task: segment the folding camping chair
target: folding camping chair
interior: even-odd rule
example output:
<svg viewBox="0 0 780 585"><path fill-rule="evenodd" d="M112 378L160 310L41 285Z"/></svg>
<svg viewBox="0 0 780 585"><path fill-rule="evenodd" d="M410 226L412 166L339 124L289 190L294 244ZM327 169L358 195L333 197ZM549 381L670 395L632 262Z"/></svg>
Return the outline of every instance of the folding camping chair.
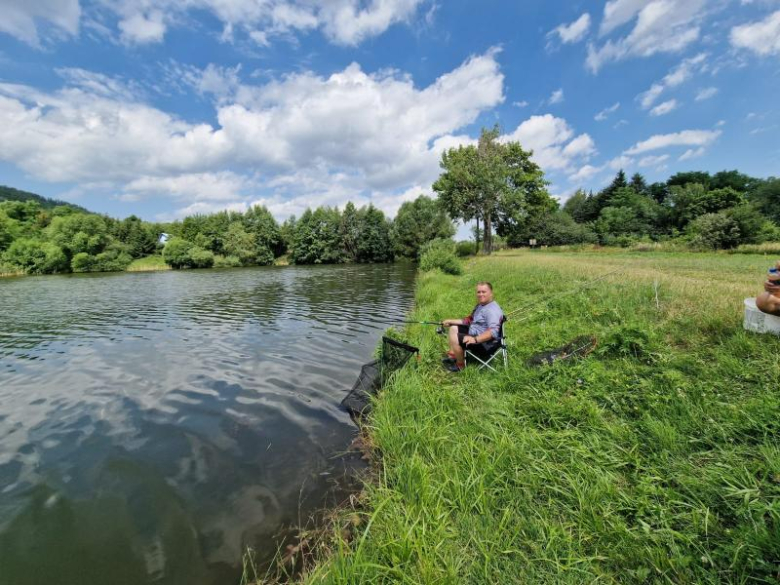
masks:
<svg viewBox="0 0 780 585"><path fill-rule="evenodd" d="M502 317L499 328L499 335L497 339L469 346L465 350L465 361L468 366L469 359L478 361L478 369L487 368L495 372L497 371L490 363L500 355L505 369L508 364L508 355L506 339L504 332L504 326L507 320L507 317Z"/></svg>

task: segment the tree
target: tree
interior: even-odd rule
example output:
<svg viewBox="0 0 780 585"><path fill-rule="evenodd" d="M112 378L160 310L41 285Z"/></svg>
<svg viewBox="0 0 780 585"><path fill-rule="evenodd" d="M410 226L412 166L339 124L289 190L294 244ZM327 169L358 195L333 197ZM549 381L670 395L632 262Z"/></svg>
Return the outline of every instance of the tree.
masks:
<svg viewBox="0 0 780 585"><path fill-rule="evenodd" d="M477 146L462 146L444 151L440 164L443 172L433 186L444 209L453 217L468 221L475 219L483 224L483 251L487 254L491 253L493 228L502 225L508 227L527 219L534 207L549 207L552 200L547 193L543 172L531 159L532 152L526 151L517 142L499 143L499 127L488 130L483 129Z"/></svg>
<svg viewBox="0 0 780 585"><path fill-rule="evenodd" d="M194 245L188 241L178 237L174 237L167 241L163 250L163 258L165 262L173 268L185 268L190 266L190 257L189 253Z"/></svg>
<svg viewBox="0 0 780 585"><path fill-rule="evenodd" d="M591 216L589 198L583 189L578 189L572 196L568 198L562 210L569 215L578 223L584 223L596 218Z"/></svg>
<svg viewBox="0 0 780 585"><path fill-rule="evenodd" d="M632 187L624 187L615 191L611 198L611 205L602 209L598 219L595 223L595 228L600 237L602 243L612 243L612 239L616 237L630 237L637 238L645 236L656 236L659 219L663 215L661 206L648 197L637 194Z"/></svg>
<svg viewBox="0 0 780 585"><path fill-rule="evenodd" d="M223 239L223 249L226 255L238 258L241 265L246 266L256 264L258 260L258 249L256 236L247 232L241 223L237 222L232 222L229 227ZM273 261L273 255L270 260ZM267 258L263 258L264 262Z"/></svg>
<svg viewBox="0 0 780 585"><path fill-rule="evenodd" d="M294 263L299 264L318 264L339 263L345 260L341 238L340 229L341 218L338 209L326 207L321 207L312 212L308 208L297 222L291 256Z"/></svg>
<svg viewBox="0 0 780 585"><path fill-rule="evenodd" d="M155 228L150 224L144 222L138 217L132 215L116 223L113 230L114 236L121 242L127 245L130 253L133 258L139 258L153 253L156 249L159 234Z"/></svg>
<svg viewBox="0 0 780 585"><path fill-rule="evenodd" d="M358 248L361 235L361 218L354 204L350 200L347 204L341 217L340 232L343 247L346 260L350 262L354 262L358 261Z"/></svg>
<svg viewBox="0 0 780 585"><path fill-rule="evenodd" d="M256 205L249 208L243 216L243 224L246 232L255 236L257 248L257 255L258 259L267 259L270 253L270 261L257 261L261 264L268 264L273 262L273 258L279 256L284 253L285 247L281 232L278 224L271 213L266 207Z"/></svg>
<svg viewBox="0 0 780 585"><path fill-rule="evenodd" d="M708 172L696 171L689 171L687 172L679 172L668 179L667 184L668 187L678 186L683 187L692 183L698 184L704 187L705 189L709 189L712 178Z"/></svg>
<svg viewBox="0 0 780 585"><path fill-rule="evenodd" d="M537 244L551 246L587 243L595 243L597 238L591 227L579 224L565 211L555 211L534 216L524 225L524 229L515 231L508 239L509 246L518 246L527 245L529 239L533 238L537 240Z"/></svg>
<svg viewBox="0 0 780 585"><path fill-rule="evenodd" d="M724 170L713 175L710 186L711 189L715 189L730 188L736 191L744 193L751 191L758 186L761 181L735 170L728 171Z"/></svg>
<svg viewBox="0 0 780 585"><path fill-rule="evenodd" d="M0 252L5 251L14 239L14 230L13 221L0 209Z"/></svg>
<svg viewBox="0 0 780 585"><path fill-rule="evenodd" d="M360 236L357 243L357 261L369 263L374 262L388 262L393 260L393 252L391 240L391 228L382 211L370 204L367 208L361 209L360 226Z"/></svg>
<svg viewBox="0 0 780 585"><path fill-rule="evenodd" d="M455 235L455 230L452 220L448 217L446 212L432 199L421 194L413 201L402 204L394 220L392 232L396 255L404 257L418 259L421 247L426 243L437 238L448 239Z"/></svg>
<svg viewBox="0 0 780 585"><path fill-rule="evenodd" d="M759 182L749 197L765 215L776 223L780 224L780 178L769 177L769 179Z"/></svg>
<svg viewBox="0 0 780 585"><path fill-rule="evenodd" d="M638 195L649 195L649 189L647 184L643 176L639 173L635 173L631 178L630 182L628 186L635 191Z"/></svg>
<svg viewBox="0 0 780 585"><path fill-rule="evenodd" d="M713 213L726 209L744 204L746 200L744 195L730 188L707 190L705 186L697 183L688 183L683 187L675 186L671 187L669 199L672 220L677 227L683 228L691 221L704 214Z"/></svg>
<svg viewBox="0 0 780 585"><path fill-rule="evenodd" d="M22 238L14 241L4 255L6 261L25 270L28 274L46 274L68 272L69 264L67 256L58 246L50 242L43 242L39 240Z"/></svg>
<svg viewBox="0 0 780 585"><path fill-rule="evenodd" d="M70 257L82 252L94 255L102 252L112 241L104 218L99 215L76 213L70 215L53 218L52 222L46 230L49 240L58 246Z"/></svg>

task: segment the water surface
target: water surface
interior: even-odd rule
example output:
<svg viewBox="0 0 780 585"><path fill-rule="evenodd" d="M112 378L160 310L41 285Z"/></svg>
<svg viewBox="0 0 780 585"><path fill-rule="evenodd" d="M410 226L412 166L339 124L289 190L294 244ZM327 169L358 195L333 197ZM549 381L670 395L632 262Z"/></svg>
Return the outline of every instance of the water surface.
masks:
<svg viewBox="0 0 780 585"><path fill-rule="evenodd" d="M304 522L316 510L347 490L343 477L352 460L343 456L356 430L338 404L355 379L362 363L369 360L388 319L403 319L412 304L413 267L401 265L358 265L33 277L0 280L0 585L176 584L203 585L236 583L242 549L253 546L261 559L274 553L288 527Z"/></svg>

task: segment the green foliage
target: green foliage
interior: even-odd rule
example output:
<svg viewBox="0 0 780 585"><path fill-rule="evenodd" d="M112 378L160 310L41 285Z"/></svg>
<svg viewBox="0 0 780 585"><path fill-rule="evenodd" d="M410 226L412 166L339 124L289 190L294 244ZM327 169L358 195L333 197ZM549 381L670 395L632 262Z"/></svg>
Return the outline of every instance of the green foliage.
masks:
<svg viewBox="0 0 780 585"><path fill-rule="evenodd" d="M614 239L625 236L633 238L656 235L656 228L663 213L661 206L647 196L638 194L631 187L624 187L616 190L610 197L610 205L601 210L599 217L595 223L595 229L602 243L611 244Z"/></svg>
<svg viewBox="0 0 780 585"><path fill-rule="evenodd" d="M137 217L132 215L127 218L116 223L112 234L121 242L127 245L129 254L134 258L140 258L154 253L156 249L160 231L154 225L143 221Z"/></svg>
<svg viewBox="0 0 780 585"><path fill-rule="evenodd" d="M765 220L755 209L748 205L744 205L713 214L706 214L699 217L688 225L688 231L691 237L691 242L693 246L706 249L731 249L743 244L757 244L765 224Z"/></svg>
<svg viewBox="0 0 780 585"><path fill-rule="evenodd" d="M341 238L341 217L337 208L320 207L313 212L308 208L296 223L295 233L291 253L292 261L297 264L319 264L340 263L346 261Z"/></svg>
<svg viewBox="0 0 780 585"><path fill-rule="evenodd" d="M60 247L70 256L83 252L94 255L103 251L112 240L108 232L108 228L103 217L92 214L73 214L68 216L55 217L47 229L47 235L49 239Z"/></svg>
<svg viewBox="0 0 780 585"><path fill-rule="evenodd" d="M391 240L391 227L383 212L371 204L365 209L361 209L360 216L360 231L357 243L357 261L365 263L377 263L393 261L393 248Z"/></svg>
<svg viewBox="0 0 780 585"><path fill-rule="evenodd" d="M577 223L585 223L596 218L591 210L591 203L592 195L589 199L588 193L579 188L572 196L568 198L562 210L570 215Z"/></svg>
<svg viewBox="0 0 780 585"><path fill-rule="evenodd" d="M393 239L396 255L407 258L418 259L423 245L432 240L439 238L448 239L455 235L455 229L452 221L442 207L434 200L421 194L415 201L403 202L393 223Z"/></svg>
<svg viewBox="0 0 780 585"><path fill-rule="evenodd" d="M423 246L421 253L419 267L424 273L433 270L438 269L447 274L458 275L462 273L462 266L455 254L455 245L451 240L439 239L435 239Z"/></svg>
<svg viewBox="0 0 780 585"><path fill-rule="evenodd" d="M458 257L463 258L477 254L476 244L472 241L465 240L457 242L455 248L455 252Z"/></svg>
<svg viewBox="0 0 780 585"><path fill-rule="evenodd" d="M556 211L539 215L530 219L523 225L523 229L517 229L508 236L508 244L513 247L528 246L530 239L537 239L537 245L553 246L590 243L595 243L598 239L593 230L587 225L578 224L569 214L563 211Z"/></svg>
<svg viewBox="0 0 780 585"><path fill-rule="evenodd" d="M715 213L728 208L744 204L746 199L744 195L728 187L714 190L709 190L703 185L699 183L690 183L683 187L675 186L671 187L670 192L671 215L672 221L678 228L682 228L701 215Z"/></svg>
<svg viewBox="0 0 780 585"><path fill-rule="evenodd" d="M91 272L94 265L95 257L85 252L76 253L71 260L71 270L75 273Z"/></svg>
<svg viewBox="0 0 780 585"><path fill-rule="evenodd" d="M14 223L0 208L0 252L5 251L14 239Z"/></svg>
<svg viewBox="0 0 780 585"><path fill-rule="evenodd" d="M777 503L780 499L780 394L780 339L744 332L735 301L755 294L759 276L767 269L766 257L602 251L579 253L516 252L472 259L461 279L428 272L417 280L417 306L410 319L435 320L466 314L473 306L473 284L484 279L493 283L499 303L508 311L573 287L609 270L626 265L630 268L585 290L551 301L535 319L508 321L509 367L495 374L469 368L451 377L438 362L446 342L430 328L408 327L404 339L421 349L421 362L399 372L381 394L366 430L379 458L376 481L368 484L359 509L349 507L334 521L332 553L302 579L307 583L531 583L571 585L586 583L775 583L780 550ZM523 364L530 354L560 346L579 335L593 333L599 340L599 349L587 358L530 369Z"/></svg>
<svg viewBox="0 0 780 585"><path fill-rule="evenodd" d="M173 237L167 241L163 250L163 258L167 264L176 269L183 268L191 267L190 251L194 245L188 241L178 237Z"/></svg>
<svg viewBox="0 0 780 585"><path fill-rule="evenodd" d="M215 256L214 261L213 268L229 268L242 266L242 263L239 257L235 256Z"/></svg>
<svg viewBox="0 0 780 585"><path fill-rule="evenodd" d="M88 213L87 210L82 207L62 201L39 196L39 195L5 186L0 186L0 206L5 201L12 201L24 203L28 202L36 204L41 209L51 210L58 207L64 209L68 209L75 212Z"/></svg>
<svg viewBox="0 0 780 585"><path fill-rule="evenodd" d="M229 228L223 238L223 250L226 255L237 258L241 266L250 266L258 263L258 247L257 236L253 233L248 233L240 222L235 222L230 224ZM266 260L267 255L271 255L271 262L273 257L264 245L262 251L268 253L263 255L263 260Z"/></svg>
<svg viewBox="0 0 780 585"><path fill-rule="evenodd" d="M254 236L256 245L256 263L260 265L272 264L274 258L284 254L286 246L280 229L275 219L266 207L254 205L243 216L242 220L245 231Z"/></svg>
<svg viewBox="0 0 780 585"><path fill-rule="evenodd" d="M211 268L214 264L215 257L214 253L209 250L206 250L197 246L194 246L189 249L189 257L190 267L195 268Z"/></svg>
<svg viewBox="0 0 780 585"><path fill-rule="evenodd" d="M55 244L33 239L16 239L5 252L4 258L6 262L18 267L29 274L51 274L65 272L69 270L68 258L61 248Z"/></svg>
<svg viewBox="0 0 780 585"><path fill-rule="evenodd" d="M547 192L543 171L531 158L531 152L523 150L518 142L502 143L498 141L500 130L496 127L489 131L483 129L477 146L463 146L443 152L440 166L444 170L433 186L438 195L441 204L451 217L461 219L465 222L475 219L483 224L483 251L488 254L492 251L492 231L495 226L500 235L510 232L518 223L522 223L530 216L554 209L557 205Z"/></svg>
<svg viewBox="0 0 780 585"><path fill-rule="evenodd" d="M341 241L346 260L350 262L357 262L359 253L358 248L361 235L361 228L362 218L354 204L350 201L346 205L343 213L341 217L340 230Z"/></svg>
<svg viewBox="0 0 780 585"><path fill-rule="evenodd" d="M780 225L780 178L771 177L767 180L759 183L751 195L751 200L755 202L764 215L776 223Z"/></svg>

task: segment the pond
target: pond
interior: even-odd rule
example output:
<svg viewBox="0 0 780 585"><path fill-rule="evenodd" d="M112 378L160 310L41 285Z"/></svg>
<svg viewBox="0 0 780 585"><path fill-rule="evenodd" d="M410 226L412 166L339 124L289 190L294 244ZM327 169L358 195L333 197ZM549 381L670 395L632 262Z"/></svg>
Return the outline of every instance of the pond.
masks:
<svg viewBox="0 0 780 585"><path fill-rule="evenodd" d="M362 363L370 360L388 321L403 319L413 304L414 266L398 264L266 268L10 278L0 280L0 584L115 585L165 584L226 585L239 582L242 551L254 547L261 562L271 558L290 530L353 489L359 458L345 454L357 430L338 404L356 379Z"/></svg>

